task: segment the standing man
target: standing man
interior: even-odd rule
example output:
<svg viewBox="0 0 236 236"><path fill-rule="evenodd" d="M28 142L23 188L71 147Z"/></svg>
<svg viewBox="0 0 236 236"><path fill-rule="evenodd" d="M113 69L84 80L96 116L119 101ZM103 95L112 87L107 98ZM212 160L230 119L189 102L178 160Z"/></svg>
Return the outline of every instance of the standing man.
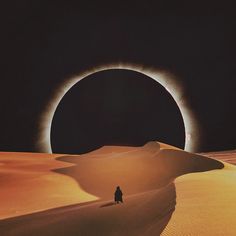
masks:
<svg viewBox="0 0 236 236"><path fill-rule="evenodd" d="M114 194L115 196L115 201L118 205L120 201L122 204L123 202L122 194L123 196L123 194L119 186L118 185Z"/></svg>

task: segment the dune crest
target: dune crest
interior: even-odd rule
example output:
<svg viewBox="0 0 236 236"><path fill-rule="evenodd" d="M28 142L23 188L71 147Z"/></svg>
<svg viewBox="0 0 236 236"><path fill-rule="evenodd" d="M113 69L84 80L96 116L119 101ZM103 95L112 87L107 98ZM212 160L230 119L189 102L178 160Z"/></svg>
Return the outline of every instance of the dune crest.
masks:
<svg viewBox="0 0 236 236"><path fill-rule="evenodd" d="M174 149L161 149L161 145L156 142L150 142L141 147L136 147L133 151L125 152L117 156L113 151L110 156L105 155L101 158L84 158L81 156L68 156L58 157L57 160L73 164L71 166L54 170L57 173L68 175L77 181L83 190L101 199L110 199L115 187L118 185L122 186L123 190L128 195L149 191L163 186L167 184L175 178L186 173L205 171L219 168L223 168L223 166L220 162L197 155Z"/></svg>

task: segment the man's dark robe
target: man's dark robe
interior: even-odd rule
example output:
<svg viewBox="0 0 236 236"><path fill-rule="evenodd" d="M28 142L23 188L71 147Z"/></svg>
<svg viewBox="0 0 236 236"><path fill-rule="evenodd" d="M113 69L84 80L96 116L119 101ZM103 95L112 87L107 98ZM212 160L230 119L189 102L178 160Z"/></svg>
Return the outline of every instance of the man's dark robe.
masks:
<svg viewBox="0 0 236 236"><path fill-rule="evenodd" d="M123 202L122 196L123 194L119 187L118 186L115 192L115 202L120 203L118 202Z"/></svg>

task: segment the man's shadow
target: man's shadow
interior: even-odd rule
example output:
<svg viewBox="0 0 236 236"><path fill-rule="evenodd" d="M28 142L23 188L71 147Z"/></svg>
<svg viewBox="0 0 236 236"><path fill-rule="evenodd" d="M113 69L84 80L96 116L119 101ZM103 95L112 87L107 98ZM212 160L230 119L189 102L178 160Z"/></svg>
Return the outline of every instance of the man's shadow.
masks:
<svg viewBox="0 0 236 236"><path fill-rule="evenodd" d="M114 202L109 202L105 204L102 204L100 207L100 208L113 206L118 204Z"/></svg>

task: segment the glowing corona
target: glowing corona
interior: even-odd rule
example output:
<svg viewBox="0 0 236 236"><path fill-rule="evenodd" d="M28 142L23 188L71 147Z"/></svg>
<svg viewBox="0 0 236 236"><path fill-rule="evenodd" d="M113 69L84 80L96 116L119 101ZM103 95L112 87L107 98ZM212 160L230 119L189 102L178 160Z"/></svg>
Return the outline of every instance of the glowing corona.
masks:
<svg viewBox="0 0 236 236"><path fill-rule="evenodd" d="M71 77L60 86L55 92L43 114L40 118L39 123L39 131L37 143L38 151L52 153L50 137L51 130L51 126L54 115L58 105L64 96L70 89L73 86L81 80L94 73L106 70L113 69L122 69L135 71L143 74L153 79L163 86L171 95L175 101L179 108L183 118L185 129L185 151L195 152L198 148L199 130L199 126L193 113L186 103L183 98L183 88L174 75L168 71L155 69L137 65L121 63L116 63L107 65L95 67L76 76Z"/></svg>

